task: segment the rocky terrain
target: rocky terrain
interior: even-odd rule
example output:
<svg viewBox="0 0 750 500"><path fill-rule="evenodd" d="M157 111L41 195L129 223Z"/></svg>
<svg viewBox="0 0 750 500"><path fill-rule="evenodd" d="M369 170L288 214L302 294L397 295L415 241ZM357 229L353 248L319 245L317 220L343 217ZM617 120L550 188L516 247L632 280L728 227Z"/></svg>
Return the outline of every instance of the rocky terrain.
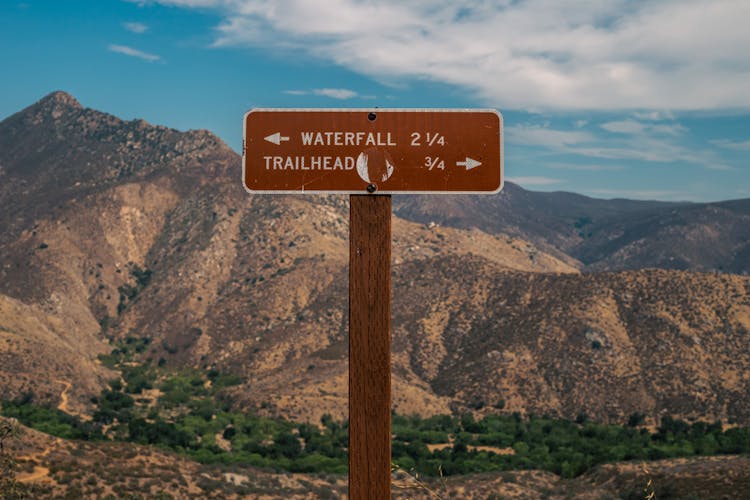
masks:
<svg viewBox="0 0 750 500"><path fill-rule="evenodd" d="M593 274L518 273L501 270L479 258L458 260L447 258L410 264L395 270L396 286L410 301L395 308L394 351L408 353L408 367L428 382L436 394L452 398L450 404L492 412L502 400L505 411L557 415L572 419L582 412L599 421L624 422L633 412L644 413L658 422L660 414L669 413L688 418L717 419L746 422L750 416L744 395L748 389L747 354L743 348L750 325L749 278L727 275L710 275L659 270Z"/></svg>
<svg viewBox="0 0 750 500"><path fill-rule="evenodd" d="M343 335L346 298L337 290L348 259L348 209L345 197L248 197L236 180L237 155L207 131L182 133L138 121L128 122L81 106L74 98L59 91L0 123L0 160L3 190L0 201L7 209L1 222L5 242L0 249L0 291L6 311L0 322L4 337L1 396L7 398L31 391L39 401L56 401L63 381L74 382L70 401L82 408L112 374L97 363L98 355L109 351L108 339L133 333L155 339L152 359L197 365L218 364L259 378L289 360L287 346L293 345L296 353L319 351ZM396 219L394 244L395 264L445 254L481 254L506 269L577 272L571 262L550 256L524 240L480 231L437 227ZM342 415L340 393L332 402ZM43 329L21 324L30 322L45 325ZM334 308L323 315L321 303Z"/></svg>
<svg viewBox="0 0 750 500"><path fill-rule="evenodd" d="M348 256L348 203L343 196L248 196L237 182L238 157L208 131L183 133L138 121L128 122L81 106L74 98L59 91L0 123L3 225L0 270L3 398L31 391L39 401L56 401L65 382L72 382L71 404L84 412L88 398L112 375L96 361L112 338L134 335L153 339L147 358L178 366L219 367L244 376L248 384L234 391L237 404L314 422L324 413L346 416L346 268ZM747 353L742 347L748 331L748 278L729 275L648 271L580 275L580 269L632 267L635 246L655 259L654 245L664 245L659 262L700 270L711 264L682 259L690 245L673 245L660 235L682 236L719 260L722 252L705 231L683 229L714 224L708 215L721 210L734 212L732 225L726 240L747 240L739 223L749 203L691 205L593 200L576 195L530 193L510 184L500 196L458 198L400 197L394 201L394 406L398 412L428 414L491 407L502 400L506 411L546 413L572 418L582 411L598 419L621 421L636 410L656 420L661 413L748 422L748 409L739 395L748 389ZM613 217L622 222L602 225L626 235L636 225L655 234L624 245L606 235L577 235ZM583 241L607 241L613 251L603 256L604 243L582 247ZM744 265L740 249L728 268Z"/></svg>
<svg viewBox="0 0 750 500"><path fill-rule="evenodd" d="M649 268L723 272L747 275L750 271L750 201L741 200L713 203L673 203L626 200L600 200L566 192L542 193L527 191L507 182L502 194L492 197L422 196L394 197L394 208L397 215L406 219L425 222L433 221L459 228L475 227L489 233L510 234L533 243L543 250L563 259L572 258L580 262L581 269L587 271L630 270Z"/></svg>
<svg viewBox="0 0 750 500"><path fill-rule="evenodd" d="M241 188L239 156L207 131L180 132L137 120L128 122L81 105L71 96L57 91L0 123L0 384L0 399L26 398L84 416L91 412L91 401L118 373L101 364L99 356L112 350L112 341L130 336L151 340L140 361L167 367L213 368L240 376L243 384L225 389L233 408L317 423L325 413L343 420L347 411L347 308L348 200L343 196L250 196ZM709 204L678 204L592 199L568 193L533 193L508 183L500 195L488 197L394 197L393 279L393 400L398 413L428 415L454 412L544 414L573 419L583 414L594 420L623 423L635 412L654 424L664 415L750 425L750 356L746 350L750 324L750 202L746 200ZM552 477L526 477L540 491L556 488ZM618 477L637 474L626 467Z"/></svg>

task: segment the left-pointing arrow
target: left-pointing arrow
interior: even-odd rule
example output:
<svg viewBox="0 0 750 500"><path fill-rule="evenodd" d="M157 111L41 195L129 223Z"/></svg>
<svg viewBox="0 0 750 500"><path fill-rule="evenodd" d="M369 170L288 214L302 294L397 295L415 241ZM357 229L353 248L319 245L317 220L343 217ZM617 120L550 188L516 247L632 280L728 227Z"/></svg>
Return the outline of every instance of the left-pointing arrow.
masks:
<svg viewBox="0 0 750 500"><path fill-rule="evenodd" d="M283 141L289 141L289 137L285 136L281 136L281 135L282 134L279 132L272 134L264 138L265 140L274 144L279 145Z"/></svg>

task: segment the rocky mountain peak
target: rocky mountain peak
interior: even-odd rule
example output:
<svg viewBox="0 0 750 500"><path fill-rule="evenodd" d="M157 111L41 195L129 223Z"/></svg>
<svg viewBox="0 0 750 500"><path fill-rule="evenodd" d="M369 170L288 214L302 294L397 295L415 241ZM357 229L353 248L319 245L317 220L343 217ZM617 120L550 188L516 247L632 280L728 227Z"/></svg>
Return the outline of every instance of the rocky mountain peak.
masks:
<svg viewBox="0 0 750 500"><path fill-rule="evenodd" d="M62 91L55 91L44 97L34 104L22 111L21 115L31 119L32 123L42 123L48 121L57 121L62 117L67 115L80 113L85 108L71 95Z"/></svg>
<svg viewBox="0 0 750 500"><path fill-rule="evenodd" d="M125 121L115 116L83 106L70 94L59 91L51 93L32 105L0 122L0 174L3 178L0 194L0 201L5 213L0 216L0 233L15 233L45 215L54 207L64 206L67 201L104 192L112 187L162 177L176 183L187 192L194 190L196 186L235 179L240 157L216 136L206 131L184 132L161 126L151 125L143 120Z"/></svg>
<svg viewBox="0 0 750 500"><path fill-rule="evenodd" d="M81 109L82 105L71 95L63 91L54 91L41 99L35 104L38 106L56 108L61 107L65 107Z"/></svg>
<svg viewBox="0 0 750 500"><path fill-rule="evenodd" d="M72 95L62 91L56 91L47 95L35 103L2 121L3 133L10 134L20 131L28 127L51 126L56 128L87 111Z"/></svg>

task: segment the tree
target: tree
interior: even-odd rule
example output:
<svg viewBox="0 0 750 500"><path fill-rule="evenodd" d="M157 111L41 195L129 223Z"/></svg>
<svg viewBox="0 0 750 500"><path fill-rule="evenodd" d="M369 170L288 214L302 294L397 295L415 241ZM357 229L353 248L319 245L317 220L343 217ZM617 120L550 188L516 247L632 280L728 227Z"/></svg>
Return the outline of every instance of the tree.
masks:
<svg viewBox="0 0 750 500"><path fill-rule="evenodd" d="M290 432L285 431L281 431L274 436L273 450L275 454L293 459L298 457L302 451L301 445L298 438Z"/></svg>
<svg viewBox="0 0 750 500"><path fill-rule="evenodd" d="M634 412L629 416L627 424L630 427L637 427L641 425L645 422L645 415L638 412Z"/></svg>

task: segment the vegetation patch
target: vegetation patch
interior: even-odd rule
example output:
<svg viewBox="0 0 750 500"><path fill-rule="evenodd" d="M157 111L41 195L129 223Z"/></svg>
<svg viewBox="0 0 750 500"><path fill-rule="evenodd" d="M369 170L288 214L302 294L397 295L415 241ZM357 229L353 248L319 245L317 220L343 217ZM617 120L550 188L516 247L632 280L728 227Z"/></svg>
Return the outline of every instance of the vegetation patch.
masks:
<svg viewBox="0 0 750 500"><path fill-rule="evenodd" d="M348 424L324 415L319 426L233 411L225 389L242 382L241 377L216 370L176 369L140 363L136 360L146 351L150 340L131 336L120 342L110 354L101 358L106 365L121 371L122 379L115 380L93 401L97 407L91 422L84 422L59 410L35 405L31 396L2 403L2 414L16 418L27 426L62 438L82 440L115 440L155 446L174 451L202 463L260 467L278 471L343 474L347 472ZM721 422L696 422L691 424L665 416L655 433L641 427L643 415L633 414L625 426L591 422L583 413L574 421L535 416L507 415L488 415L478 421L469 413L461 416L442 415L425 418L394 415L392 423L392 454L395 467L428 476L531 469L547 470L566 478L576 477L601 463L709 455L750 453L750 428L732 428L724 430Z"/></svg>

